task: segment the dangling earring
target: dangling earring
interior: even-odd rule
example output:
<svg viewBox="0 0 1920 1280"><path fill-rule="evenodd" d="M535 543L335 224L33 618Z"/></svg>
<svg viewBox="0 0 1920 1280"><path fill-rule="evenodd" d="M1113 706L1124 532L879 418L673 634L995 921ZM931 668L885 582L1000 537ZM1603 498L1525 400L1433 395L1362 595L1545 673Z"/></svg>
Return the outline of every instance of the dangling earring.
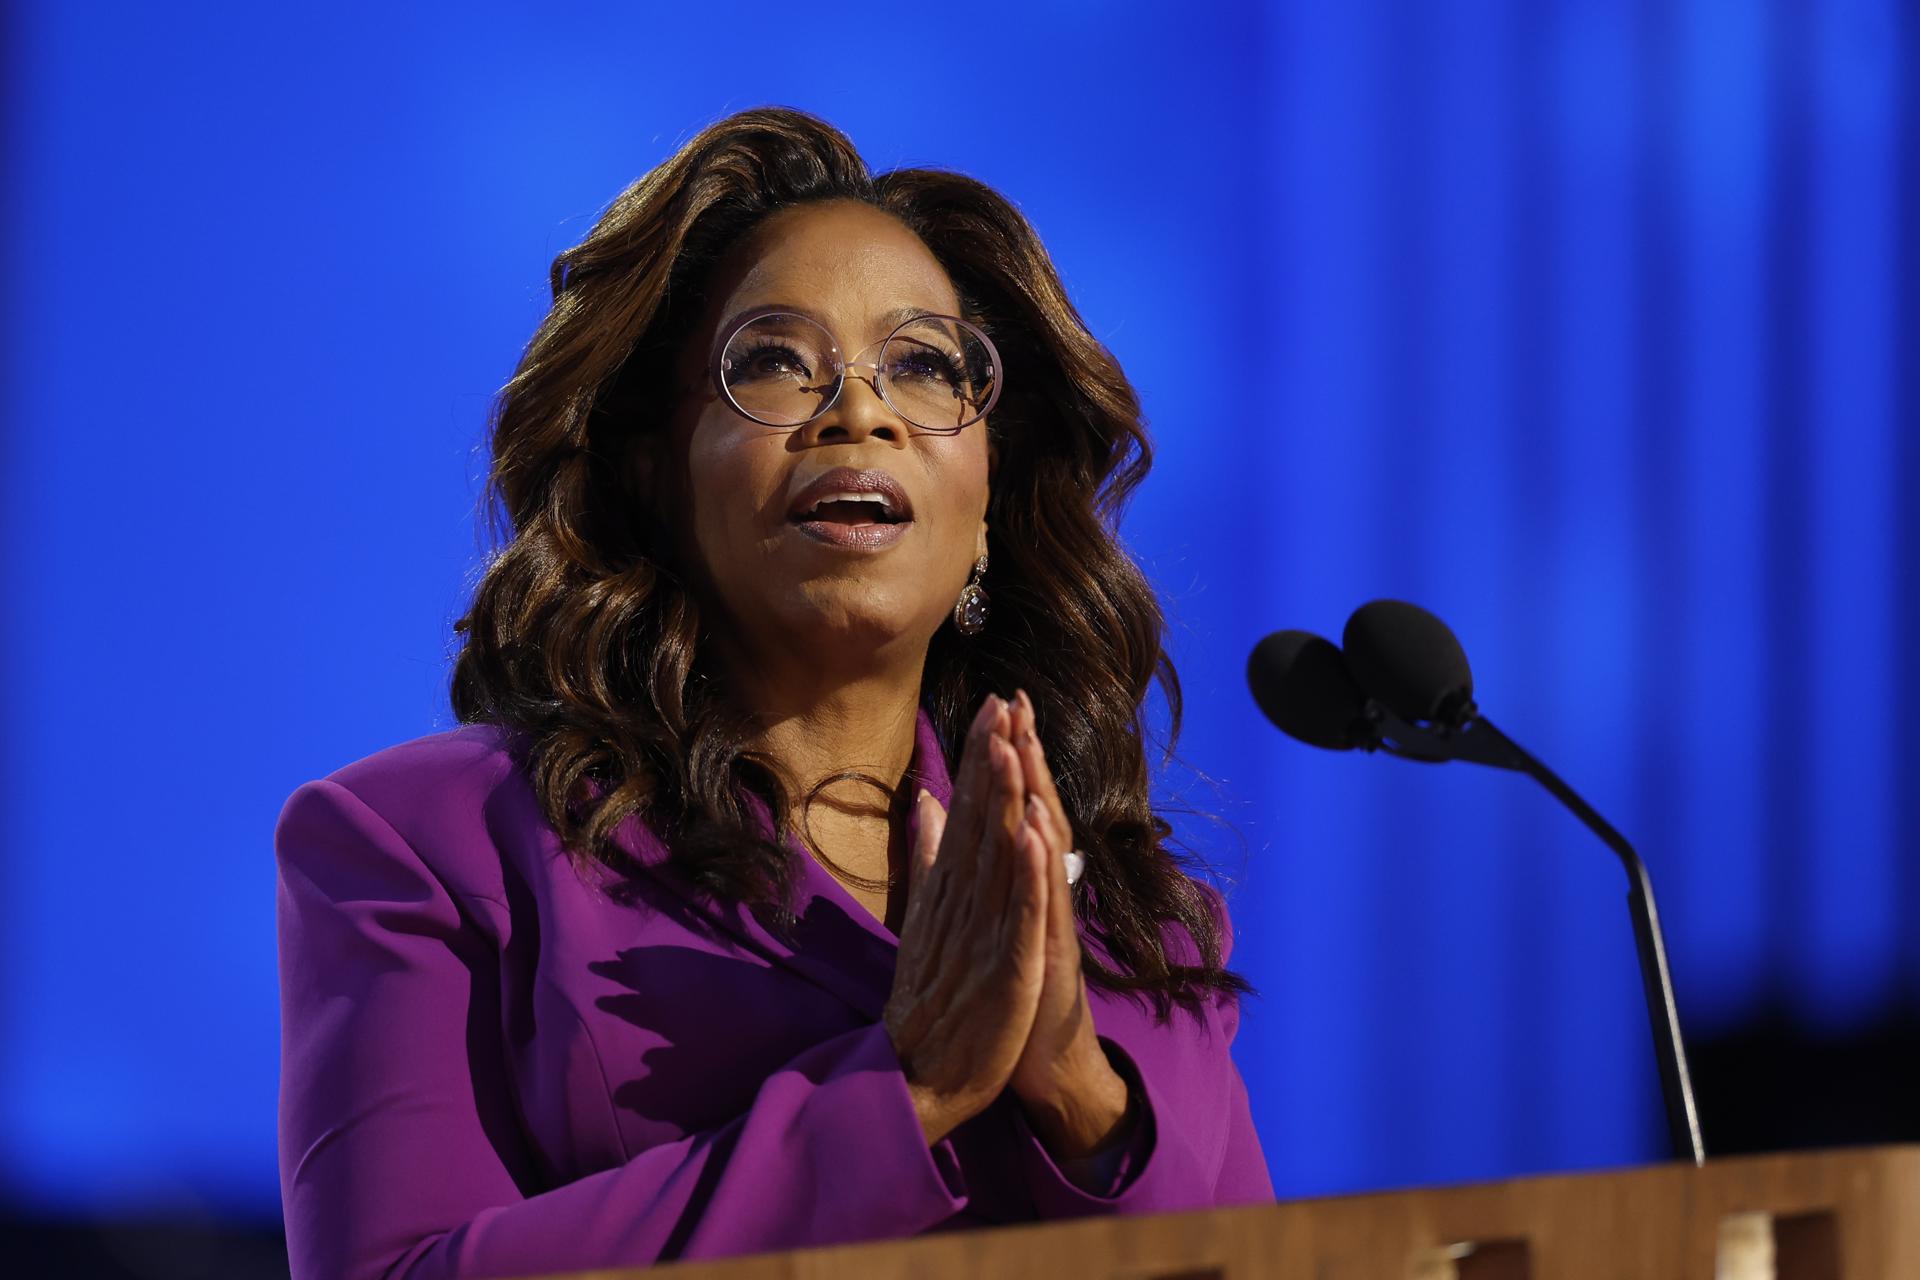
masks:
<svg viewBox="0 0 1920 1280"><path fill-rule="evenodd" d="M987 555L982 555L974 564L971 579L960 593L952 612L954 625L962 634L971 636L984 629L989 614L987 594L979 583L988 565Z"/></svg>

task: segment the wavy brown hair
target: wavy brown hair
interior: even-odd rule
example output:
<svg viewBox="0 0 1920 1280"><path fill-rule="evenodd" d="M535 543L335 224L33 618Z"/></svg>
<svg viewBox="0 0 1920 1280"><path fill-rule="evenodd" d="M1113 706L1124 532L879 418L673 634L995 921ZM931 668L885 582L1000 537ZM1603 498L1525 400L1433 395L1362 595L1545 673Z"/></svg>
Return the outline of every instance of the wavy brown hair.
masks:
<svg viewBox="0 0 1920 1280"><path fill-rule="evenodd" d="M915 232L949 273L967 314L994 338L1007 374L989 428L997 456L989 503L991 625L971 638L943 626L927 653L921 699L951 759L984 695L1025 688L1086 868L1075 910L1118 967L1086 954L1088 983L1151 999L1163 1023L1176 1003L1196 1013L1209 992L1251 993L1252 985L1220 964L1220 927L1166 821L1150 807L1144 700L1157 677L1170 713L1169 753L1181 721L1179 680L1162 644L1164 620L1151 587L1115 538L1114 523L1152 461L1137 397L1113 356L1087 331L1036 234L1014 206L982 183L954 172L912 167L873 175L841 132L800 110L769 108L738 112L706 128L614 200L581 243L558 254L549 273L554 303L493 407L487 515L501 547L455 630L465 637L451 680L456 717L504 726L549 818L572 857L622 870L627 860L610 833L636 811L667 841L672 868L705 893L747 903L774 928L791 928L797 867L785 839L790 805L777 768L749 748L756 726L712 667L699 598L673 551L670 517L636 493L630 462L641 435L664 430L677 357L704 313L708 280L725 252L772 212L813 201L854 199L889 213ZM1200 965L1173 964L1163 938L1174 921L1195 941ZM757 793L775 817L773 839L754 820L745 793Z"/></svg>

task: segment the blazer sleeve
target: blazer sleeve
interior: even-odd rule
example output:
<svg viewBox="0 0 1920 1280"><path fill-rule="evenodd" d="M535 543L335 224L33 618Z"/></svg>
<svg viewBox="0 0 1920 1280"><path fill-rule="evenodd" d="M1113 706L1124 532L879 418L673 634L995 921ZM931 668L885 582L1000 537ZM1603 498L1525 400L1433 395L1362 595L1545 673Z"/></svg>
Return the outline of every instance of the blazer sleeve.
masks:
<svg viewBox="0 0 1920 1280"><path fill-rule="evenodd" d="M293 1280L528 1275L754 1252L911 1234L933 1227L966 1205L968 1188L949 1139L929 1149L890 1040L879 1023L825 1039L768 1076L745 1113L720 1126L642 1151L627 1163L554 1188L540 1187L518 1121L501 1046L497 948L461 902L387 821L340 783L325 779L303 785L288 800L275 831L282 1038L278 1160Z"/></svg>
<svg viewBox="0 0 1920 1280"><path fill-rule="evenodd" d="M1083 1165L1063 1170L1017 1107L1013 1111L1027 1181L1042 1219L1111 1214L1150 1214L1274 1200L1271 1179L1251 1114L1248 1090L1229 1052L1241 1015L1237 998L1217 1001L1204 1034L1209 1053L1218 1054L1218 1073L1226 1083L1219 1096L1206 1102L1225 1108L1226 1139L1217 1170L1196 1139L1207 1127L1200 1117L1173 1110L1172 1098L1191 1096L1152 1069L1146 1069L1118 1043L1102 1035L1101 1042L1114 1066L1144 1098L1143 1113L1107 1188L1088 1189ZM1223 896L1213 886L1200 883L1221 924L1223 965L1232 952L1232 927ZM1194 1022L1178 1012L1163 1034L1189 1034Z"/></svg>

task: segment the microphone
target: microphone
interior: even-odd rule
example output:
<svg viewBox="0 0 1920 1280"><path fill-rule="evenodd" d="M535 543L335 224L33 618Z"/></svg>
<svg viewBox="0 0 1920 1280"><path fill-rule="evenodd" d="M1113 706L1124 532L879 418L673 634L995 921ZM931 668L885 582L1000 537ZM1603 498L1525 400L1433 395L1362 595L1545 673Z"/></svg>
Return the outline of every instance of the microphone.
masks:
<svg viewBox="0 0 1920 1280"><path fill-rule="evenodd" d="M1396 715L1410 722L1430 721L1454 730L1473 714L1472 675L1465 653L1454 634L1439 618L1416 605L1396 600L1375 600L1356 610L1345 627L1342 644L1354 679Z"/></svg>
<svg viewBox="0 0 1920 1280"><path fill-rule="evenodd" d="M1325 749L1377 751L1430 764L1462 760L1527 774L1543 785L1615 853L1629 878L1628 902L1661 1080L1669 1134L1676 1156L1701 1165L1705 1155L1651 880L1642 860L1625 838L1558 777L1481 715L1474 701L1471 669L1457 637L1437 616L1410 602L1383 599L1369 602L1354 612L1343 631L1344 652L1325 639L1302 631L1280 631L1261 640L1248 660L1248 682L1256 703L1279 729L1300 740Z"/></svg>
<svg viewBox="0 0 1920 1280"><path fill-rule="evenodd" d="M1364 696L1354 681L1340 650L1328 640L1305 631L1289 630L1266 636L1249 656L1247 677L1252 694L1263 713L1284 732L1308 744L1330 750L1347 750L1373 742L1374 732L1364 716Z"/></svg>

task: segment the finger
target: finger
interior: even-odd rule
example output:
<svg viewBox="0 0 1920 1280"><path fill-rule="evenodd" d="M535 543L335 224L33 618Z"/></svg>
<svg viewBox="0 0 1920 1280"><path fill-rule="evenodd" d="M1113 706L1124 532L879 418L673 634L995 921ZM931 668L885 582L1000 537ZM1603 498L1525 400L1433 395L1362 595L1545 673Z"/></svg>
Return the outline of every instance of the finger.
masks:
<svg viewBox="0 0 1920 1280"><path fill-rule="evenodd" d="M1049 886L1048 934L1050 947L1065 948L1078 945L1074 929L1071 893L1072 887L1067 878L1066 850L1060 838L1052 830L1052 821L1045 807L1036 796L1028 794L1023 826L1028 838L1041 847Z"/></svg>
<svg viewBox="0 0 1920 1280"><path fill-rule="evenodd" d="M1050 853L1057 857L1064 855L1066 851L1051 815L1038 795L1030 791L1026 795L1024 820L1045 844Z"/></svg>
<svg viewBox="0 0 1920 1280"><path fill-rule="evenodd" d="M950 813L944 843L947 847L934 872L943 879L942 928L967 945L978 962L984 962L994 943L993 920L1002 903L996 887L1000 882L1000 856L993 834L993 815L1002 803L1004 766L998 753L1008 749L1004 742L991 735L979 744L984 778L973 810L974 824L963 834L959 825L963 817L956 809Z"/></svg>
<svg viewBox="0 0 1920 1280"><path fill-rule="evenodd" d="M1017 775L1017 766L1011 763L1011 748L1003 739L990 738L983 753L988 762L988 782L981 806L981 829L973 855L974 873L954 887L956 926L977 940L980 949L991 949L995 933L990 925L1005 911L1014 878L1009 840L1017 824L1007 824L1002 816L1008 802L1008 789Z"/></svg>
<svg viewBox="0 0 1920 1280"><path fill-rule="evenodd" d="M1018 763L1005 736L1010 732L1011 708L1005 700L989 694L969 745L970 763L976 771L969 805L964 812L956 800L943 843L946 855L935 866L942 888L936 892L936 909L942 917L942 929L971 941L976 953L984 963L995 946L995 922L1006 901L1008 878L1004 845L1013 825L997 815L1010 804L1008 786L1017 783Z"/></svg>
<svg viewBox="0 0 1920 1280"><path fill-rule="evenodd" d="M952 930L980 873L977 863L977 851L963 846L955 837L956 815L928 792L923 800L913 860L921 867L922 882L915 894L921 905L928 930L945 933ZM915 903L910 897L909 914Z"/></svg>
<svg viewBox="0 0 1920 1280"><path fill-rule="evenodd" d="M947 948L948 936L939 899L944 883L932 874L945 822L945 812L935 798L923 788L917 801L919 823L914 846L909 858L909 899L907 913L900 934L903 958L909 949L913 954L913 973L923 981L928 974L937 975Z"/></svg>
<svg viewBox="0 0 1920 1280"><path fill-rule="evenodd" d="M916 883L930 873L938 857L939 847L946 823L946 811L929 791L922 789L917 798L919 822L910 874L910 883Z"/></svg>
<svg viewBox="0 0 1920 1280"><path fill-rule="evenodd" d="M1072 848L1074 838L1072 828L1059 794L1037 733L1035 712L1030 698L1022 689L1017 695L1024 729L1015 733L1015 746L1021 755L1028 788L1039 795L1048 812L1061 853Z"/></svg>
<svg viewBox="0 0 1920 1280"><path fill-rule="evenodd" d="M1018 871L1012 894L1003 917L1004 938L1003 945L1016 973L1038 986L1045 966L1051 888L1045 865L1047 854L1042 844L1024 822L1016 839L1013 861Z"/></svg>
<svg viewBox="0 0 1920 1280"><path fill-rule="evenodd" d="M995 739L990 745L994 764L987 817L987 830L982 834L983 875L988 902L1004 904L1013 892L1018 876L1016 841L1024 822L1025 793L1018 756L1003 739Z"/></svg>
<svg viewBox="0 0 1920 1280"><path fill-rule="evenodd" d="M983 810L990 778L990 758L987 744L1001 715L1000 698L989 693L974 717L963 745L961 761L950 807L955 847L967 850L970 857L978 843L983 824Z"/></svg>
<svg viewBox="0 0 1920 1280"><path fill-rule="evenodd" d="M928 790L922 788L917 795L915 804L916 826L914 845L908 857L907 876L908 908L906 918L909 922L923 919L928 915L937 887L933 873L946 820L946 812Z"/></svg>
<svg viewBox="0 0 1920 1280"><path fill-rule="evenodd" d="M1079 946L1073 907L1072 887L1067 876L1065 837L1044 835L1042 828L1052 825L1046 810L1035 798L1029 797L1028 827L1045 846L1045 860L1049 882L1048 932L1050 946L1057 947L1062 955L1078 956Z"/></svg>
<svg viewBox="0 0 1920 1280"><path fill-rule="evenodd" d="M1037 730L1037 714L1031 699L1022 689L1015 695L1019 726L1011 739L1022 757L1023 767L1029 774L1029 787L1040 795L1064 838L1070 841L1071 829Z"/></svg>

